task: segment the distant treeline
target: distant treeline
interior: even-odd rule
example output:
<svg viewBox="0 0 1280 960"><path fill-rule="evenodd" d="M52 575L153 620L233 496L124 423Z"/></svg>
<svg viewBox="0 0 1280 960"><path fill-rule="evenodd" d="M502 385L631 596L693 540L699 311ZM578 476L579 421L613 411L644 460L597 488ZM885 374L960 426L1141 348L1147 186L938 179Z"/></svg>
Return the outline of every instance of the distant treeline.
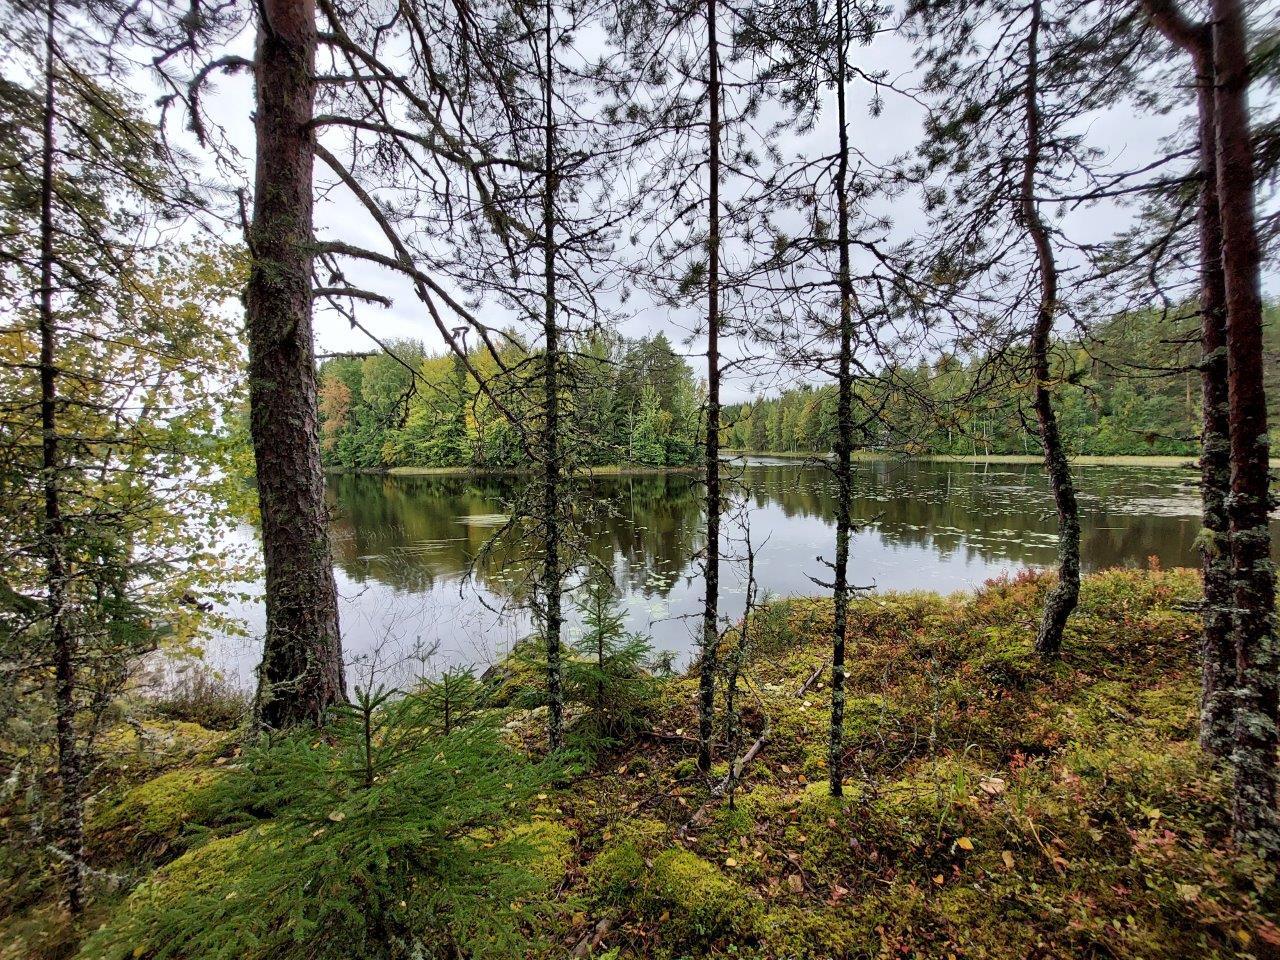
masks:
<svg viewBox="0 0 1280 960"><path fill-rule="evenodd" d="M488 351L471 350L466 364L453 355L429 355L420 342L397 341L389 353L329 358L319 368L319 406L323 457L330 468L375 469L399 466L517 469L528 464L526 445L511 419L520 420L528 431L536 428L541 409L537 358L516 337L507 337L497 360ZM704 398L692 372L662 333L635 340L602 334L585 337L565 363L562 414L567 463L582 465L629 463L678 467L696 460L700 413Z"/></svg>
<svg viewBox="0 0 1280 960"><path fill-rule="evenodd" d="M392 466L518 468L528 464L521 438L494 400L535 427L539 408L534 355L513 338L501 353L507 374L487 352L472 350L468 362L486 383L488 394L456 356L428 354L420 342L396 342L391 353L326 359L319 369L322 447L327 466L340 469L378 469ZM1096 328L1088 338L1057 343L1055 404L1070 453L1085 455L1196 455L1200 416L1198 320L1148 312L1122 315ZM658 466L688 465L698 459L704 393L700 382L663 333L637 340L601 335L587 338L573 358L564 396L570 461L580 465L628 463ZM1029 392L1016 356L946 356L893 370L858 385L858 448L888 448L922 454L1040 454L1026 407ZM725 407L725 447L750 451L826 453L835 448L836 400L835 385L803 385L776 396ZM1273 305L1266 331L1272 426L1280 424L1280 314Z"/></svg>
<svg viewBox="0 0 1280 960"><path fill-rule="evenodd" d="M1158 312L1122 315L1096 328L1088 338L1056 344L1056 371L1062 383L1053 396L1068 451L1080 455L1197 455L1201 416L1198 318L1171 320ZM859 383L856 419L866 424L854 446L892 448L920 454L1039 454L1027 386L1016 357L959 357L950 355L887 371L883 379ZM836 387L805 385L772 397L725 408L726 447L750 451L825 453L833 450L836 415ZM1280 309L1269 307L1266 341L1270 425L1280 425Z"/></svg>

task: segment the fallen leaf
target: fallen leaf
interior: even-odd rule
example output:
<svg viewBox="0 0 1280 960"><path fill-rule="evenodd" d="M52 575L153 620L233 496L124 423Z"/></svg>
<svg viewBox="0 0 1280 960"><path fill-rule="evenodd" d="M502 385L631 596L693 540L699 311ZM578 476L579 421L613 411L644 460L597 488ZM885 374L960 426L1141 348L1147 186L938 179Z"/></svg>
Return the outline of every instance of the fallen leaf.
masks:
<svg viewBox="0 0 1280 960"><path fill-rule="evenodd" d="M984 777L979 784L980 789L989 795L994 796L1004 792L1007 787L1005 780L999 777Z"/></svg>
<svg viewBox="0 0 1280 960"><path fill-rule="evenodd" d="M974 843L969 837L962 837L957 840L956 845L961 849L967 851L972 851L974 848Z"/></svg>
<svg viewBox="0 0 1280 960"><path fill-rule="evenodd" d="M1002 859L1007 869L1013 870L1014 865L1014 856L1010 851L1006 850L1002 852Z"/></svg>

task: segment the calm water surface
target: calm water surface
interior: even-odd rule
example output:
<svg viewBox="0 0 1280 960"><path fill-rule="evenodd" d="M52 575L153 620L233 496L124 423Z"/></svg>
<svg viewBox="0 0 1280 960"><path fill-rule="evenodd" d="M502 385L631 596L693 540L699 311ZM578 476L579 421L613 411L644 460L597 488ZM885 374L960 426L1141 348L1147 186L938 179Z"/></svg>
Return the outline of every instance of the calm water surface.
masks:
<svg viewBox="0 0 1280 960"><path fill-rule="evenodd" d="M509 478L340 476L329 481L333 539L345 649L363 660L354 670L435 670L454 662L490 664L531 631L523 608L531 567L518 548L482 551L508 510L516 481ZM853 583L882 590L925 589L947 592L974 587L991 576L1055 562L1055 518L1041 469L1035 465L908 462L857 463L853 511L862 528L853 536L850 571ZM622 592L629 628L650 634L656 646L685 662L696 641L702 586L695 556L703 545L702 490L695 474L666 474L583 481L597 512L586 526L589 551L612 570ZM1145 565L1152 556L1165 566L1195 565L1194 539L1200 527L1197 474L1189 470L1151 467L1077 467L1083 522L1082 556L1086 571L1116 565ZM739 465L747 497L760 587L773 597L819 592L811 578L830 579L822 560L833 555L835 483L823 466L755 459ZM216 666L247 681L261 649L251 638L216 643L209 656ZM722 613L735 618L743 610L745 569L730 563L722 574ZM740 550L742 528L729 521L724 532L726 555ZM262 634L260 604L241 609L252 636ZM418 664L415 655L434 650L430 659Z"/></svg>

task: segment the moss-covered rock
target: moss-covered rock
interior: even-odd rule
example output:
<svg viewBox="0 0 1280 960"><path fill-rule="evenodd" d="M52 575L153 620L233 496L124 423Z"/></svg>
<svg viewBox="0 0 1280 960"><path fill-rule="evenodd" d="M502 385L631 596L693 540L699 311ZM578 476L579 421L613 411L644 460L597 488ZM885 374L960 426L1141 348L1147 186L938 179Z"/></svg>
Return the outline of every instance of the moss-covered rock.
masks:
<svg viewBox="0 0 1280 960"><path fill-rule="evenodd" d="M588 885L596 900L602 904L638 908L643 916L660 922L662 943L669 949L684 949L729 937L741 937L753 934L761 911L760 901L753 891L730 878L717 865L683 847L660 848L670 841L666 827L654 821L640 820L626 825L602 848L587 868Z"/></svg>
<svg viewBox="0 0 1280 960"><path fill-rule="evenodd" d="M86 940L78 956L82 960L139 960L172 955L167 930L170 925L182 922L182 905L213 897L229 903L249 892L251 879L237 866L247 846L269 842L260 831L252 830L210 841L162 867L132 893L111 918ZM266 960L271 947L257 942L256 932L247 924L236 924L234 913L227 912L225 928L201 931L198 939L185 938L183 956L200 956L201 944L217 944L220 956L234 950L243 960ZM244 878L239 886L235 878Z"/></svg>
<svg viewBox="0 0 1280 960"><path fill-rule="evenodd" d="M229 771L225 768L176 769L127 790L121 795L95 804L88 819L87 830L90 845L97 855L110 862L116 862L124 858L153 859L162 857L178 843L185 827L190 824L209 823L216 807L219 795L218 786Z"/></svg>
<svg viewBox="0 0 1280 960"><path fill-rule="evenodd" d="M667 828L659 822L638 817L621 826L611 835L587 867L586 874L589 886L594 896L602 902L613 904L625 902L641 887L648 870L647 859L667 838Z"/></svg>
<svg viewBox="0 0 1280 960"><path fill-rule="evenodd" d="M662 934L664 941L683 947L707 943L727 937L746 937L755 933L761 910L760 902L756 895L729 878L718 867L688 850L674 847L656 856L641 885L641 901L644 909L651 917L664 916Z"/></svg>

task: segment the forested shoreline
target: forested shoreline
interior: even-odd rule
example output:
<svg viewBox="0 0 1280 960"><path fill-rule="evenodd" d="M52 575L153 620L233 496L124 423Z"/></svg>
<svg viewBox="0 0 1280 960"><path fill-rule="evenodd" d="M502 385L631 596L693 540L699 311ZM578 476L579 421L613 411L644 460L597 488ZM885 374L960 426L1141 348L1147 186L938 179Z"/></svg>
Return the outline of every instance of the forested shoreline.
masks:
<svg viewBox="0 0 1280 960"><path fill-rule="evenodd" d="M1087 340L1059 341L1054 350L1060 387L1054 395L1065 446L1072 456L1197 456L1202 425L1197 314L1194 307L1168 314L1149 312L1118 316L1094 329ZM998 392L985 383L997 358L949 356L923 359L917 366L885 370L859 383L855 397L863 409L875 408L876 416L859 434L858 449L924 455L1039 455L1034 439L1023 426L1028 413L1016 388ZM726 407L727 446L746 452L826 454L834 449L837 398L834 386L803 386L759 401ZM1280 308L1266 306L1266 347L1269 423L1280 424Z"/></svg>
<svg viewBox="0 0 1280 960"><path fill-rule="evenodd" d="M508 423L479 390L456 356L427 354L419 342L392 343L390 353L324 359L318 369L321 448L329 470L382 472L398 467L520 472L532 466ZM1196 456L1201 418L1194 307L1172 317L1153 312L1120 316L1095 329L1089 342L1061 341L1054 347L1062 383L1056 398L1064 443L1071 456ZM569 455L574 469L608 466L687 467L699 461L705 386L661 332L649 339L589 338L574 382L565 390L565 406L580 423ZM857 452L890 455L1040 455L1022 422L1028 413L1017 390L995 391L981 382L1003 358L948 356L858 379L853 400L860 411L876 410L873 422L854 439ZM806 385L753 401L723 407L725 447L740 452L828 455L835 449L838 393L834 386ZM1280 309L1266 307L1269 422L1280 423ZM470 362L486 376L485 358L476 354ZM515 342L509 356L529 356L527 348Z"/></svg>
<svg viewBox="0 0 1280 960"><path fill-rule="evenodd" d="M325 358L318 369L321 446L327 468L342 470L383 470L395 467L445 467L495 471L532 469L534 463L509 420L476 385L476 378L493 379L495 364L478 351L465 361L454 355L429 355L420 342L399 342L369 356ZM565 415L575 422L565 454L567 469L625 464L653 467L685 467L697 462L704 389L662 332L636 340L608 335L587 336L579 351L572 382L565 390ZM502 359L512 365L538 356L512 335ZM522 402L517 389L511 389L514 405Z"/></svg>

